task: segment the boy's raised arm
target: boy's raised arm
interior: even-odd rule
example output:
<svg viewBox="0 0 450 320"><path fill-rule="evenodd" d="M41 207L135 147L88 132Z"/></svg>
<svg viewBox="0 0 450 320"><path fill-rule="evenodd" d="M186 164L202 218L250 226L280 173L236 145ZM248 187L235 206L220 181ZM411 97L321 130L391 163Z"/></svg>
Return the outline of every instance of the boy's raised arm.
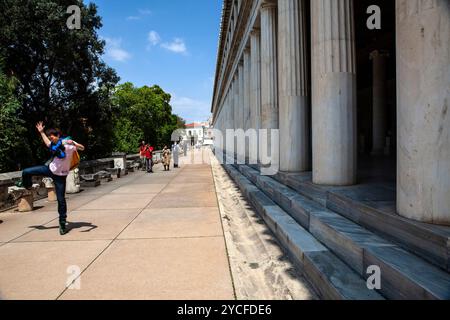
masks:
<svg viewBox="0 0 450 320"><path fill-rule="evenodd" d="M51 142L45 133L45 127L42 121L36 124L36 128L40 134L42 139L44 143L47 147L50 147L51 143Z"/></svg>

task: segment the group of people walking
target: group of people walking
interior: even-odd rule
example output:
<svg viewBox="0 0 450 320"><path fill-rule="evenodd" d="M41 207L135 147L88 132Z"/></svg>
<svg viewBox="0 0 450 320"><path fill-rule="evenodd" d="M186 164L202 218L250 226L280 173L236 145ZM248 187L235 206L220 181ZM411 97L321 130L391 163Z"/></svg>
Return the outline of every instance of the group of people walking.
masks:
<svg viewBox="0 0 450 320"><path fill-rule="evenodd" d="M179 168L179 156L182 150L178 143L175 143L170 150L166 145L162 151L162 163L164 167L164 171L170 171L171 161L173 154L174 168ZM149 173L153 173L153 167L154 163L153 160L153 156L154 148L142 141L139 150L140 156L142 163L143 170L145 170Z"/></svg>
<svg viewBox="0 0 450 320"><path fill-rule="evenodd" d="M148 144L147 145L145 141L142 141L139 149L140 157L142 164L143 171L147 171L149 173L153 173L153 154L154 148Z"/></svg>

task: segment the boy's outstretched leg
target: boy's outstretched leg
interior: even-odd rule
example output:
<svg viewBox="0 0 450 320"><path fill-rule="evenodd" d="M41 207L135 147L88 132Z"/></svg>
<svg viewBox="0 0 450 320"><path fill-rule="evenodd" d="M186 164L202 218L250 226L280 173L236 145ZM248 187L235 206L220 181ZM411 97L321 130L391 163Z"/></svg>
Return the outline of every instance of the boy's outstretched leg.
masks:
<svg viewBox="0 0 450 320"><path fill-rule="evenodd" d="M34 167L28 168L22 171L22 180L19 186L28 189L28 190L32 188L32 178L35 176L47 177L51 177L52 175L51 171L50 170L47 166L38 166Z"/></svg>

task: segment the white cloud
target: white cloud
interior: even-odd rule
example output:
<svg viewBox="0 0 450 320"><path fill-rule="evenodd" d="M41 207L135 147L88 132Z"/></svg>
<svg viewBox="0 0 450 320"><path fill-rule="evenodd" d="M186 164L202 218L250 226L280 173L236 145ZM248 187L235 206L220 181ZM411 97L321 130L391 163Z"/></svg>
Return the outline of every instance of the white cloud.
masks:
<svg viewBox="0 0 450 320"><path fill-rule="evenodd" d="M122 45L122 39L118 38L104 38L104 39L106 43L106 48L105 52L106 56L110 58L115 61L124 62L130 59L131 58L131 54L129 53L121 47Z"/></svg>
<svg viewBox="0 0 450 320"><path fill-rule="evenodd" d="M172 42L168 43L167 42L160 45L163 47L163 48L175 53L181 53L183 54L187 52L187 48L185 43L183 39L179 38L175 38Z"/></svg>
<svg viewBox="0 0 450 320"><path fill-rule="evenodd" d="M141 15L151 15L152 13L152 11L148 9L140 9L139 12Z"/></svg>
<svg viewBox="0 0 450 320"><path fill-rule="evenodd" d="M181 97L173 96L171 102L174 112L189 122L200 121L204 121L209 118L210 114L210 109L211 107L210 102L191 98L187 97Z"/></svg>
<svg viewBox="0 0 450 320"><path fill-rule="evenodd" d="M140 20L144 17L142 16L147 16L152 14L152 11L148 9L139 9L137 15L128 16L126 19L130 21L135 21Z"/></svg>
<svg viewBox="0 0 450 320"><path fill-rule="evenodd" d="M148 35L148 40L150 43L150 44L154 46L159 44L161 40L161 38L159 34L155 31L150 31Z"/></svg>

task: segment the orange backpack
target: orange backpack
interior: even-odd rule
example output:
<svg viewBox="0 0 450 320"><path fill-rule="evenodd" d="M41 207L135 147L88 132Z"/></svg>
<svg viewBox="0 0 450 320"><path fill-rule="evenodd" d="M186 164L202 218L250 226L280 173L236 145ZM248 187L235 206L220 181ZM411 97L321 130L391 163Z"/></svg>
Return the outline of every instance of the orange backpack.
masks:
<svg viewBox="0 0 450 320"><path fill-rule="evenodd" d="M71 171L75 169L79 166L80 162L80 156L77 150L75 150L72 156L70 169Z"/></svg>

